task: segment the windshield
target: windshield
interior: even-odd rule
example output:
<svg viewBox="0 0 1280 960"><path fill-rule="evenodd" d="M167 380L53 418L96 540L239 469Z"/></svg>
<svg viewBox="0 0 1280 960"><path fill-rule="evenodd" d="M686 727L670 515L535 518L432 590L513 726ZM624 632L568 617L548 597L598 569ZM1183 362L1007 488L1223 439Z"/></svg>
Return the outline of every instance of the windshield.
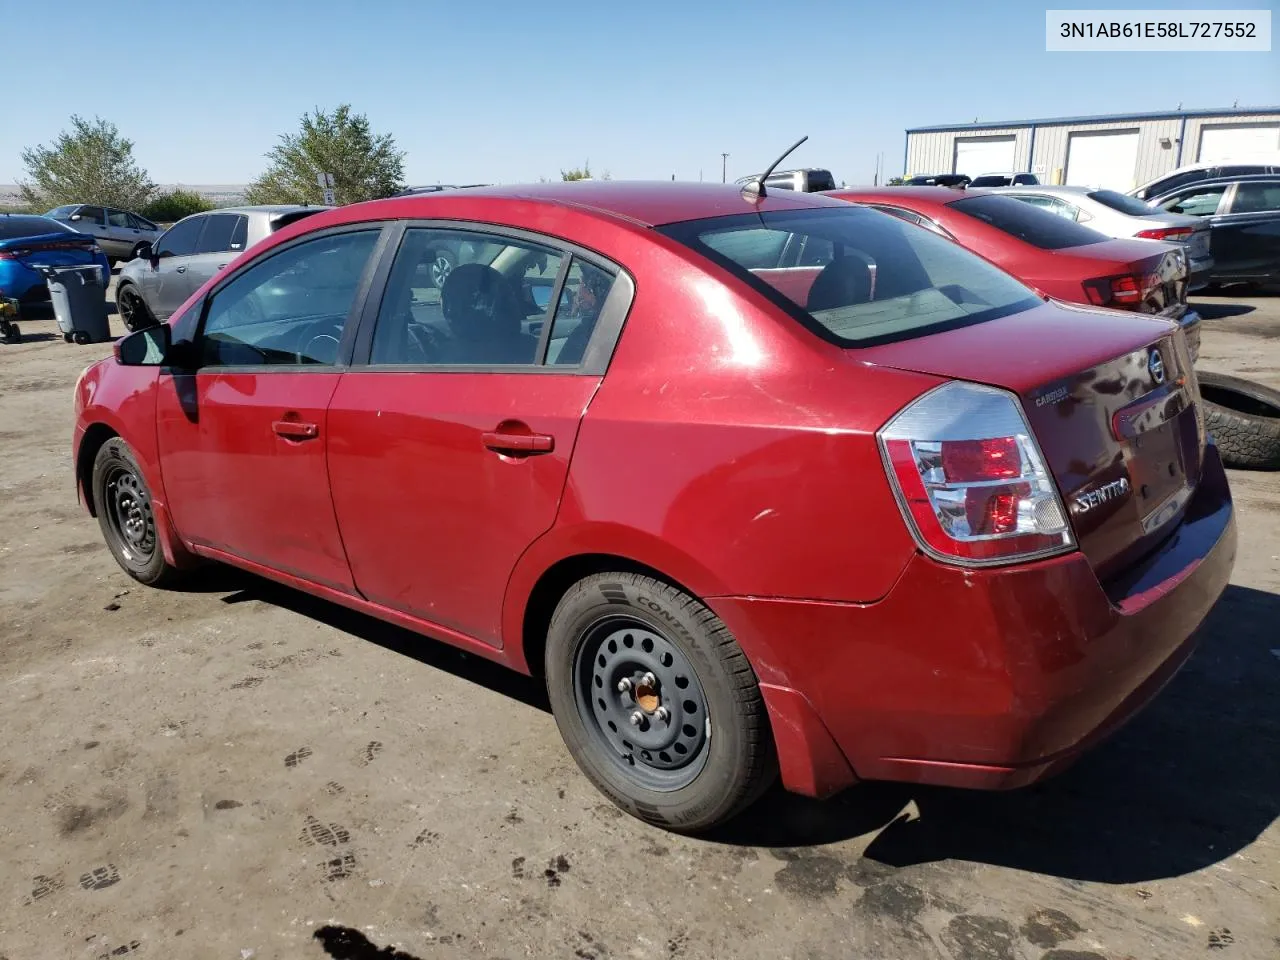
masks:
<svg viewBox="0 0 1280 960"><path fill-rule="evenodd" d="M1134 216L1152 216L1161 212L1138 199L1115 191L1105 190L1099 190L1086 194L1089 198L1122 213Z"/></svg>
<svg viewBox="0 0 1280 960"><path fill-rule="evenodd" d="M0 216L0 241L44 235L55 233L75 233L59 222L40 216L17 215Z"/></svg>
<svg viewBox="0 0 1280 960"><path fill-rule="evenodd" d="M1040 304L1040 299L1020 282L962 247L918 226L865 207L851 205L846 209L822 209L730 216L671 224L662 231L722 266L774 301L818 334L843 346L863 346L920 336L1024 311Z"/></svg>
<svg viewBox="0 0 1280 960"><path fill-rule="evenodd" d="M1009 196L989 195L967 197L949 204L951 209L977 219L1040 249L1054 250L1102 242L1111 239L1097 231Z"/></svg>
<svg viewBox="0 0 1280 960"><path fill-rule="evenodd" d="M55 208L47 212L44 216L54 218L69 217L78 209L78 205L63 205Z"/></svg>

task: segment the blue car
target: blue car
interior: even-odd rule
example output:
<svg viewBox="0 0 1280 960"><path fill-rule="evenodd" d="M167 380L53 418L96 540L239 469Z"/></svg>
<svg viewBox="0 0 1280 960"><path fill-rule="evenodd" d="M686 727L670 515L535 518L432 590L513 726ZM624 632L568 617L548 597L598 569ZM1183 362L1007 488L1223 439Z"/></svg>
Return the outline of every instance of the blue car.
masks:
<svg viewBox="0 0 1280 960"><path fill-rule="evenodd" d="M61 266L98 264L102 268L104 281L110 280L110 263L94 237L76 231L54 220L43 216L10 214L0 216L0 296L18 301L23 309L49 301L49 293L44 275L35 268L40 265Z"/></svg>

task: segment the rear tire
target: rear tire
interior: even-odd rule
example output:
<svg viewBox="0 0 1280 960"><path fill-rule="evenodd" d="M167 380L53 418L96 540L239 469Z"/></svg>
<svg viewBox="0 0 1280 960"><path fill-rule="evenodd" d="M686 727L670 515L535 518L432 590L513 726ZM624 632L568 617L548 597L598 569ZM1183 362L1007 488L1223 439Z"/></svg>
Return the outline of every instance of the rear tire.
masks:
<svg viewBox="0 0 1280 960"><path fill-rule="evenodd" d="M1206 428L1217 444L1224 463L1230 467L1245 469L1280 470L1280 392L1246 379L1199 370L1197 374L1203 399Z"/></svg>
<svg viewBox="0 0 1280 960"><path fill-rule="evenodd" d="M589 576L568 589L551 618L545 654L546 680L553 712L568 749L586 776L616 805L641 820L678 832L704 831L728 821L752 803L773 782L777 768L773 741L757 679L740 646L721 620L698 600L652 577L631 573L605 573Z"/></svg>
<svg viewBox="0 0 1280 960"><path fill-rule="evenodd" d="M172 585L181 579L180 572L168 563L160 543L152 509L151 494L133 453L123 438L115 437L103 444L96 456L92 476L92 489L97 517L105 540L118 564L134 579L147 585L159 587Z"/></svg>

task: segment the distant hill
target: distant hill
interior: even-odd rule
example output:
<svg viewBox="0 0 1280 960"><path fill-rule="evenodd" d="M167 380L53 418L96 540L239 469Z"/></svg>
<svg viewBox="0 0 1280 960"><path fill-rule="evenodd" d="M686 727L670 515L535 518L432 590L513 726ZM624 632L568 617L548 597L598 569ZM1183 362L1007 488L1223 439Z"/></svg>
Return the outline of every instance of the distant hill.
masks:
<svg viewBox="0 0 1280 960"><path fill-rule="evenodd" d="M168 191L179 188L196 192L216 206L228 206L242 203L248 184L163 184L158 187L162 191ZM17 186L12 184L0 184L0 207L20 205L21 195Z"/></svg>

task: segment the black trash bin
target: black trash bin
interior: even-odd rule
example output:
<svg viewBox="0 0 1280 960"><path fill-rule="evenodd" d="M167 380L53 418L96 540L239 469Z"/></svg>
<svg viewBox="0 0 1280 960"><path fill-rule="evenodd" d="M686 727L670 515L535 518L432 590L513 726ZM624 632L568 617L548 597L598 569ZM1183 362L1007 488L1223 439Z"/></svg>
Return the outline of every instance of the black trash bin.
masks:
<svg viewBox="0 0 1280 960"><path fill-rule="evenodd" d="M58 266L40 265L39 270L46 278L57 323L66 341L84 344L103 342L111 339L106 302L106 289L109 279L104 277L102 267L98 265L74 266Z"/></svg>

